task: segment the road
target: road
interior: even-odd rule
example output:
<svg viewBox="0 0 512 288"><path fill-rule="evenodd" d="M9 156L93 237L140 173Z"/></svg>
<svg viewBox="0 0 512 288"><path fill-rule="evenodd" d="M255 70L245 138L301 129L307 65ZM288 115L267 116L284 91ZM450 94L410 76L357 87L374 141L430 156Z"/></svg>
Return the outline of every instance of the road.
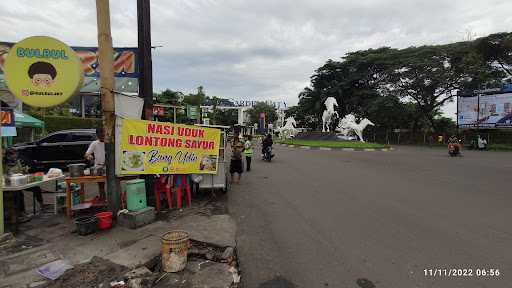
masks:
<svg viewBox="0 0 512 288"><path fill-rule="evenodd" d="M229 195L229 210L238 222L237 240L244 287L248 288L287 287L359 287L363 288L396 287L512 287L512 188L512 153L465 151L464 157L450 158L443 149L431 148L399 147L391 152L359 152L321 151L276 147L276 159L271 163L263 162L257 158L253 160L253 171L245 173L240 184L234 186ZM468 269L465 277L445 276L445 269ZM499 269L500 276L477 276L477 269ZM443 276L425 276L425 269L444 269L432 272Z"/></svg>

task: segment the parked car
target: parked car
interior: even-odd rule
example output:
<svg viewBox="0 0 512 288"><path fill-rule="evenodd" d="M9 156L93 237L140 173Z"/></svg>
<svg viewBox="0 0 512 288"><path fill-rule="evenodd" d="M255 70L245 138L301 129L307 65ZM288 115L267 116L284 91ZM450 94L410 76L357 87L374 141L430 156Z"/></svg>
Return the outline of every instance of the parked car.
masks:
<svg viewBox="0 0 512 288"><path fill-rule="evenodd" d="M12 147L17 150L19 159L32 170L37 171L46 170L50 168L57 168L66 169L68 164L86 163L84 156L91 142L96 140L96 133L95 129L73 129L55 132L35 142L17 144Z"/></svg>

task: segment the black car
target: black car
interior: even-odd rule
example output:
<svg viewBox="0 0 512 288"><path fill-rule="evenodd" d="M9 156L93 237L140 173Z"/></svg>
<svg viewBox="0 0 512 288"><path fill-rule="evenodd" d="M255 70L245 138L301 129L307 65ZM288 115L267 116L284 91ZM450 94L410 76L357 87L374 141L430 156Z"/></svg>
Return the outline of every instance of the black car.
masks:
<svg viewBox="0 0 512 288"><path fill-rule="evenodd" d="M84 156L91 142L96 140L96 129L73 129L55 132L35 142L29 143L14 144L13 148L18 152L18 156L20 160L34 171L39 171L46 170L50 168L66 168L68 164L86 163Z"/></svg>

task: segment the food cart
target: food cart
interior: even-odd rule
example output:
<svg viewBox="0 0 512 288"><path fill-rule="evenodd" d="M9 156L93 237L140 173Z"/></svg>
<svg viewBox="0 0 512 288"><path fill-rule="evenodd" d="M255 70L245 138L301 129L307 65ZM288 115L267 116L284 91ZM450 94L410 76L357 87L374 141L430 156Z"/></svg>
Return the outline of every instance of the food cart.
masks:
<svg viewBox="0 0 512 288"><path fill-rule="evenodd" d="M217 174L201 174L199 179L201 179L199 182L199 189L220 189L226 192L229 190L229 184L230 186L229 177L228 161L227 158L229 157L226 151L227 149L227 130L231 128L229 126L215 125L195 124L197 126L220 129L221 131L221 137L220 141L219 154L217 166Z"/></svg>

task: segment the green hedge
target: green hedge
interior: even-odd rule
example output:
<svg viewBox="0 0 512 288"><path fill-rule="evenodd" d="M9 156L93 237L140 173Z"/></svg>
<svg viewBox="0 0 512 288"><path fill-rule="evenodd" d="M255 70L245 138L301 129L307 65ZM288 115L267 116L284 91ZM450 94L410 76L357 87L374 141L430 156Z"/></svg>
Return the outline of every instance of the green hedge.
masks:
<svg viewBox="0 0 512 288"><path fill-rule="evenodd" d="M47 116L43 117L39 116L34 116L45 122L46 133L51 133L56 131L70 129L92 129L102 127L102 118L85 118L73 117L51 116Z"/></svg>

